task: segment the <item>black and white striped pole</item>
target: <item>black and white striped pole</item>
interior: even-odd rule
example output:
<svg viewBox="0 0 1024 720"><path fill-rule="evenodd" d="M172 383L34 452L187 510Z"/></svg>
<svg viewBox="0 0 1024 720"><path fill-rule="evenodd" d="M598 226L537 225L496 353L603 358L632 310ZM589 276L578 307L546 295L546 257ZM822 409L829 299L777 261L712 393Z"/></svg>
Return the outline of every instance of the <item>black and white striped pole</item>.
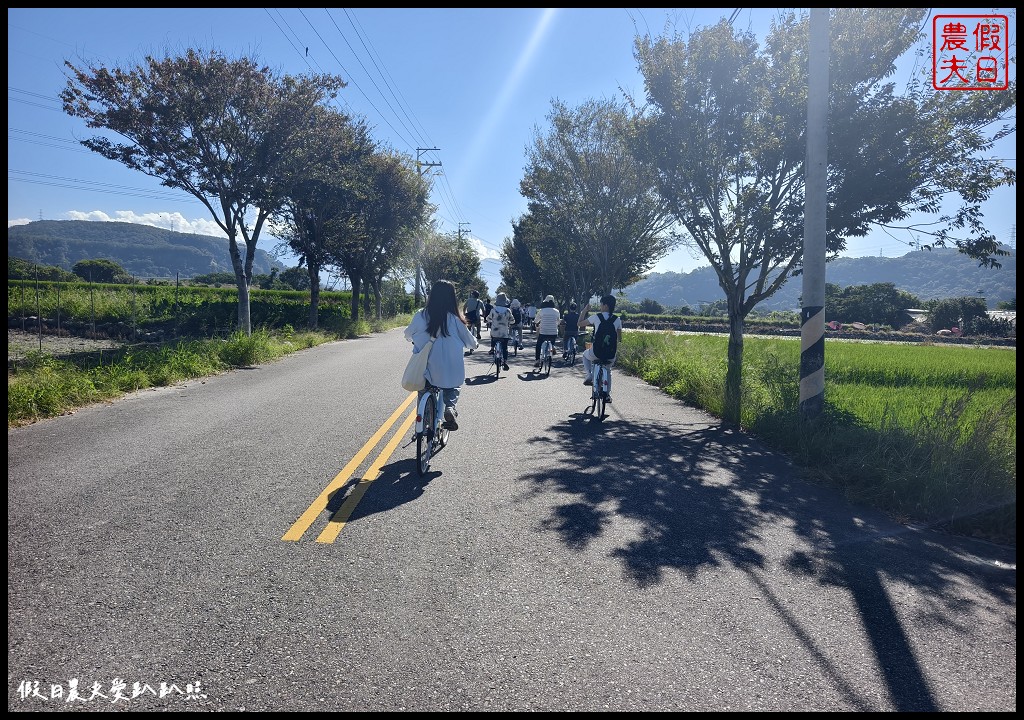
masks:
<svg viewBox="0 0 1024 720"><path fill-rule="evenodd" d="M804 226L800 377L799 396L800 414L810 420L821 414L824 406L824 318L827 178L827 137L829 89L829 8L811 8L809 23L807 142L805 170L805 221Z"/></svg>

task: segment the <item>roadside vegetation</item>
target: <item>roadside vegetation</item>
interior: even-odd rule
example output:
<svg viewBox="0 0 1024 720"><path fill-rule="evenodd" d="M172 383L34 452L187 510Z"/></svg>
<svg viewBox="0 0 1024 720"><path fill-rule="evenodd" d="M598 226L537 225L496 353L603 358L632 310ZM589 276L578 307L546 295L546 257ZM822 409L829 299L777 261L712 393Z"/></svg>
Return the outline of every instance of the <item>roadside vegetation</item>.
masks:
<svg viewBox="0 0 1024 720"><path fill-rule="evenodd" d="M295 331L289 326L276 330L258 329L247 335L239 329L225 338L178 339L173 342L141 345L128 343L117 349L83 353L64 357L33 350L16 359L9 358L8 379L8 427L12 428L69 413L87 405L112 400L143 389L168 386L180 382L273 361L289 353L338 340L407 325L411 316L405 315L378 322L360 321L341 335L324 331Z"/></svg>
<svg viewBox="0 0 1024 720"><path fill-rule="evenodd" d="M741 425L775 449L786 452L811 480L840 490L848 499L878 507L900 520L1015 545L1016 517L1016 350L1003 348L832 342L825 351L825 410L819 418L802 422L799 411L799 338L747 338L744 342ZM669 332L624 332L618 366L680 399L722 418L726 370L727 337L712 335L679 335Z"/></svg>

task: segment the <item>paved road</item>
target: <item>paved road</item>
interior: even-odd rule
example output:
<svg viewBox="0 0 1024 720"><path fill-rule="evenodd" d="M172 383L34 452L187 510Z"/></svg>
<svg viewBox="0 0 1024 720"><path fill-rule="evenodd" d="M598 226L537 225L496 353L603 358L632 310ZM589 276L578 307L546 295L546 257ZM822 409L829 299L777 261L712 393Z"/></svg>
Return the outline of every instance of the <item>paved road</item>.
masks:
<svg viewBox="0 0 1024 720"><path fill-rule="evenodd" d="M615 375L611 415L602 425L588 421L580 368L556 368L548 379L523 373L533 362L513 357L513 374L487 379L485 353L469 356L458 429L426 478L418 478L407 428L408 396L398 385L409 348L398 331L303 350L272 364L136 395L8 433L8 710L386 711L731 710L776 711L1016 711L1016 550L907 528L800 479L794 467L753 440L621 373Z"/></svg>

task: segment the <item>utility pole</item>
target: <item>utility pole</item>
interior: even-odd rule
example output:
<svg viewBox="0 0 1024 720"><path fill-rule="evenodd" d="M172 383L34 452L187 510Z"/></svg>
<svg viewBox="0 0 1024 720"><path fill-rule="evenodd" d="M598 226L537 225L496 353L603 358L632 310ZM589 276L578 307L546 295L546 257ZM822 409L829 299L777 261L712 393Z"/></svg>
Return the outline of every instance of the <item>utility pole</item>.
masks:
<svg viewBox="0 0 1024 720"><path fill-rule="evenodd" d="M810 8L809 36L807 124L807 145L805 167L805 211L803 257L804 268L802 290L799 402L800 412L805 419L814 419L821 414L824 404L824 309L825 291L827 154L830 41L829 8Z"/></svg>
<svg viewBox="0 0 1024 720"><path fill-rule="evenodd" d="M458 225L458 238L461 243L462 233L462 227L463 225L467 225L470 223L466 222L459 222ZM471 232L471 230L467 230L467 232Z"/></svg>
<svg viewBox="0 0 1024 720"><path fill-rule="evenodd" d="M421 268L420 259L423 248L423 242L422 233L419 234L416 256L415 278L414 291L414 303L417 308L421 305ZM438 148L417 148L417 159L416 163L418 172L422 178L425 170L432 167L440 166L441 162L433 162L429 163L421 162L421 157L422 153L430 151L438 151Z"/></svg>

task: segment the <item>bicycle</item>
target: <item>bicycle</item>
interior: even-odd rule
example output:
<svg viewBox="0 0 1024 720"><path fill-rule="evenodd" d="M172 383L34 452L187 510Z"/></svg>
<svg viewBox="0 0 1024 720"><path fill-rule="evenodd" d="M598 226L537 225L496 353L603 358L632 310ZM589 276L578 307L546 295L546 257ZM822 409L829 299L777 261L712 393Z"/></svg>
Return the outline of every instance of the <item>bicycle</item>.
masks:
<svg viewBox="0 0 1024 720"><path fill-rule="evenodd" d="M577 348L576 336L570 335L566 337L564 345L563 359L564 365L573 366L576 358Z"/></svg>
<svg viewBox="0 0 1024 720"><path fill-rule="evenodd" d="M511 329L511 334L509 340L512 347L512 354L516 356L518 355L518 349L522 347L522 325L514 325Z"/></svg>
<svg viewBox="0 0 1024 720"><path fill-rule="evenodd" d="M540 372L543 372L548 377L550 374L552 362L553 346L551 340L545 340L541 347L539 362L540 360Z"/></svg>
<svg viewBox="0 0 1024 720"><path fill-rule="evenodd" d="M431 460L439 450L447 445L450 431L443 426L443 416L444 412L443 395L441 389L428 383L418 400L416 420L414 427L417 449L417 467L419 475L423 476L429 471Z"/></svg>
<svg viewBox="0 0 1024 720"><path fill-rule="evenodd" d="M606 406L609 399L608 389L610 384L611 371L610 360L594 359L593 370L590 413L593 419L599 422L604 419Z"/></svg>
<svg viewBox="0 0 1024 720"><path fill-rule="evenodd" d="M500 373L506 362L502 348L502 343L496 341L493 346L494 372L496 378L500 378Z"/></svg>

